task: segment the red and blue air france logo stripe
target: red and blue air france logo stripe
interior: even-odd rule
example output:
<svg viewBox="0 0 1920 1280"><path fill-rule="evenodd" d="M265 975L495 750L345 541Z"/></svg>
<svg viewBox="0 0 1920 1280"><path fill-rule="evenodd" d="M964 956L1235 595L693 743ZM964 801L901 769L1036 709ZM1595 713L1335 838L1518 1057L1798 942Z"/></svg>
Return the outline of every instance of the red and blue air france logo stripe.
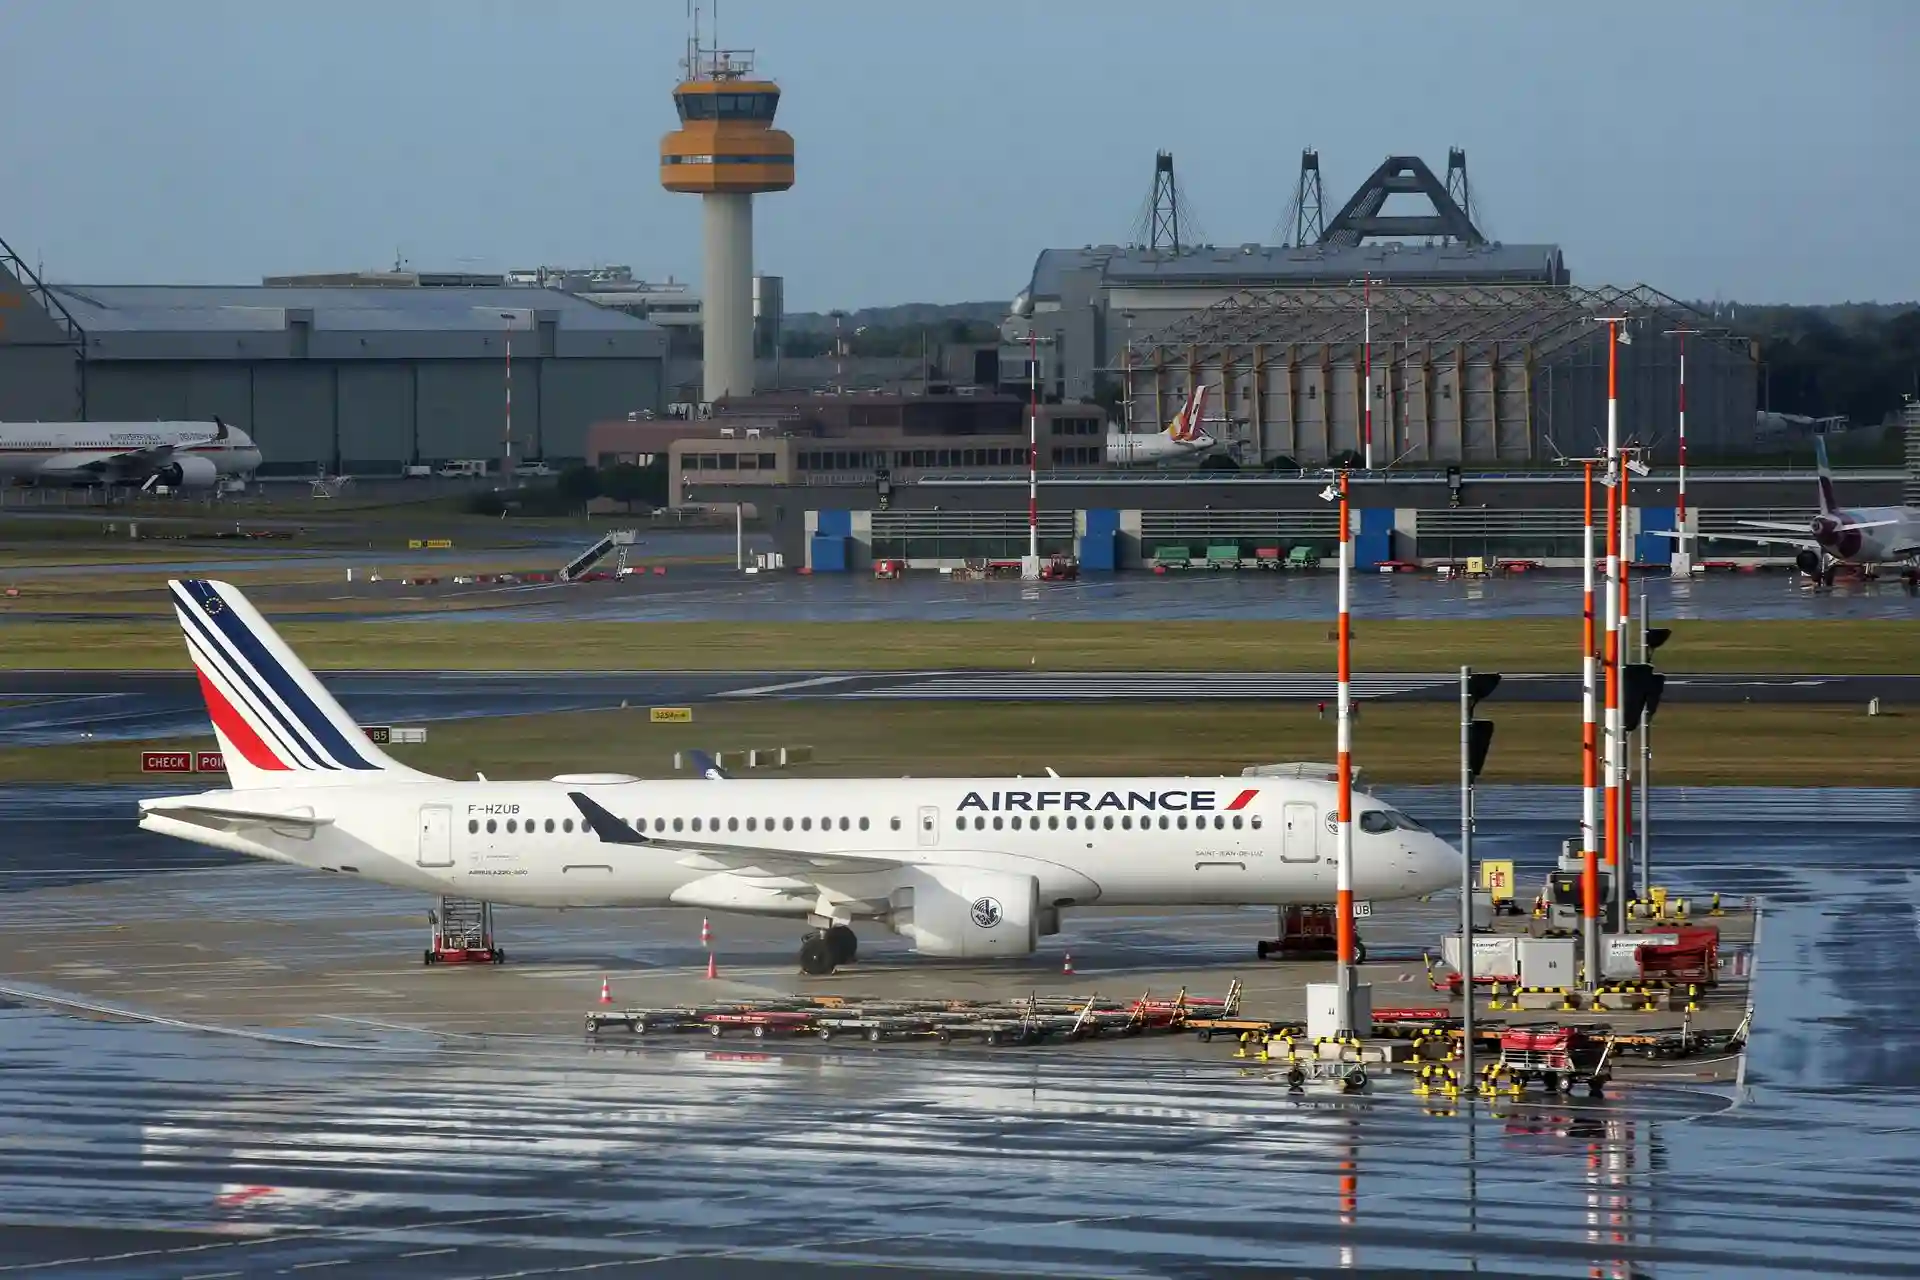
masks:
<svg viewBox="0 0 1920 1280"><path fill-rule="evenodd" d="M174 601L211 718L222 736L250 766L267 771L379 770L329 712L321 707L298 678L210 581L190 580L171 584Z"/></svg>

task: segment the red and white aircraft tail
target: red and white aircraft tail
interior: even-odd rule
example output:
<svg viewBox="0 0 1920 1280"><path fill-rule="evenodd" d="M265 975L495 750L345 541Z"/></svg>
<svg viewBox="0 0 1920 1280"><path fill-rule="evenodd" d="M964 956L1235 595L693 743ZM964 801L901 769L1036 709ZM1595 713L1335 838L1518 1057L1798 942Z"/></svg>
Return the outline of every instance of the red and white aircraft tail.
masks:
<svg viewBox="0 0 1920 1280"><path fill-rule="evenodd" d="M168 586L234 790L345 785L382 777L397 781L428 779L382 753L238 590L229 584L204 580L172 580Z"/></svg>
<svg viewBox="0 0 1920 1280"><path fill-rule="evenodd" d="M1173 440L1185 444L1195 443L1208 437L1204 427L1204 410L1210 387L1206 382L1198 382L1186 401L1163 433Z"/></svg>

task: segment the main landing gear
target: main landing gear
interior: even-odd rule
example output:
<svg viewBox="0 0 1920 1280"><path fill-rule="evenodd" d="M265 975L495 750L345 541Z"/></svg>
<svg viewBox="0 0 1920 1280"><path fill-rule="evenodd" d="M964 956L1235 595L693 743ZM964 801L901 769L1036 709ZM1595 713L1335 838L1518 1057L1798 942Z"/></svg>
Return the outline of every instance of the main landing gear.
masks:
<svg viewBox="0 0 1920 1280"><path fill-rule="evenodd" d="M838 966L851 963L857 958L857 938L849 926L836 925L826 930L814 930L804 934L800 944L799 961L801 973L812 976L824 976L832 974Z"/></svg>

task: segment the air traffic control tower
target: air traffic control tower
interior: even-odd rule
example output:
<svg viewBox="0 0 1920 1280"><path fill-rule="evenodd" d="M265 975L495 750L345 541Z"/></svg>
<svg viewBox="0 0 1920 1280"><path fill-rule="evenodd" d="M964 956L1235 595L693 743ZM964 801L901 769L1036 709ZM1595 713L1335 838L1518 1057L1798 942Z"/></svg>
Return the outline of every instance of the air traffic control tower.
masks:
<svg viewBox="0 0 1920 1280"><path fill-rule="evenodd" d="M755 193L787 190L794 181L794 145L790 134L771 128L780 97L777 84L752 76L752 52L702 48L697 35L689 43L685 79L673 91L680 127L662 138L660 179L667 190L703 196L704 281L703 318L703 399L709 402L753 392L753 242L752 201Z"/></svg>

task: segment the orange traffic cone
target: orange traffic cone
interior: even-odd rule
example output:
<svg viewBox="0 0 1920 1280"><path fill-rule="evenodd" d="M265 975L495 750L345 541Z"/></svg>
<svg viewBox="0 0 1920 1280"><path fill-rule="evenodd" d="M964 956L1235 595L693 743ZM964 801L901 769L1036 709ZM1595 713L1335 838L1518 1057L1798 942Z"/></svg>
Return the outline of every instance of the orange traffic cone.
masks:
<svg viewBox="0 0 1920 1280"><path fill-rule="evenodd" d="M710 948L713 938L709 919L703 918L700 937L701 944Z"/></svg>
<svg viewBox="0 0 1920 1280"><path fill-rule="evenodd" d="M1062 973L1067 976L1071 976L1075 973L1071 953L1067 952L1064 957Z"/></svg>
<svg viewBox="0 0 1920 1280"><path fill-rule="evenodd" d="M717 957L710 951L706 972L707 979L712 980L717 979Z"/></svg>
<svg viewBox="0 0 1920 1280"><path fill-rule="evenodd" d="M607 1005L612 1003L608 979L604 975L600 992L599 1003L603 1005Z"/></svg>

